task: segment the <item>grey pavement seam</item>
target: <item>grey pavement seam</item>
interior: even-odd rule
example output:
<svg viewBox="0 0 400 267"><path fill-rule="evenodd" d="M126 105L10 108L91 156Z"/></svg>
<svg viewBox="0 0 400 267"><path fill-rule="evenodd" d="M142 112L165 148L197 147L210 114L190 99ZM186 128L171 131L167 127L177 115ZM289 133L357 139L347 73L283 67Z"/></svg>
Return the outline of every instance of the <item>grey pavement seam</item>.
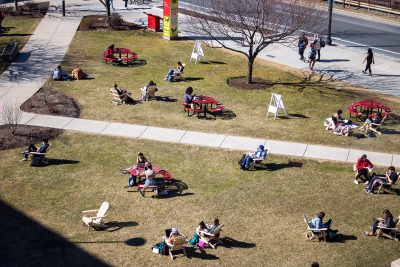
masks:
<svg viewBox="0 0 400 267"><path fill-rule="evenodd" d="M220 148L224 142L227 137L227 136L226 134L218 146Z"/></svg>

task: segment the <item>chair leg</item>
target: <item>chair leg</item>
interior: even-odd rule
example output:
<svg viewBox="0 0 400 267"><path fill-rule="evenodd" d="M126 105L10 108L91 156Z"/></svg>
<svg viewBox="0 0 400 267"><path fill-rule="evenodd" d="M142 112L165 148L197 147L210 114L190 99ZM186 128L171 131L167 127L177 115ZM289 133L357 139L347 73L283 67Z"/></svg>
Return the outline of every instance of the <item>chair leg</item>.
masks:
<svg viewBox="0 0 400 267"><path fill-rule="evenodd" d="M174 260L174 257L171 251L169 251L169 254L172 260Z"/></svg>
<svg viewBox="0 0 400 267"><path fill-rule="evenodd" d="M183 252L185 256L186 258L187 256L186 251L184 246L183 248Z"/></svg>

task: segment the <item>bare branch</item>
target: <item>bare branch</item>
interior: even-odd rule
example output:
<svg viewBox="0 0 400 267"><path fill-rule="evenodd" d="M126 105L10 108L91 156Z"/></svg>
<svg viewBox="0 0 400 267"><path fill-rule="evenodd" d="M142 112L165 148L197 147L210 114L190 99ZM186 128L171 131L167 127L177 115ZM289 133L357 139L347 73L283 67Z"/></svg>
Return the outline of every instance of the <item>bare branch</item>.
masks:
<svg viewBox="0 0 400 267"><path fill-rule="evenodd" d="M0 113L0 119L2 123L9 127L13 135L15 132L19 125L22 117L22 112L20 108L17 104L14 104L9 101L4 104Z"/></svg>

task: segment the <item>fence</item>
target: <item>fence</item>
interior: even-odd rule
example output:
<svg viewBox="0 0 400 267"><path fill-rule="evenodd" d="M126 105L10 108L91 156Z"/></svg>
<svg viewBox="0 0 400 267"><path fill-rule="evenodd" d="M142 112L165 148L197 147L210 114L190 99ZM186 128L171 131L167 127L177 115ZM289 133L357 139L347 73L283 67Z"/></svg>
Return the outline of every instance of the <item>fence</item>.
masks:
<svg viewBox="0 0 400 267"><path fill-rule="evenodd" d="M400 0L335 0L336 3L343 3L343 5L347 5L376 10L390 13L400 15Z"/></svg>

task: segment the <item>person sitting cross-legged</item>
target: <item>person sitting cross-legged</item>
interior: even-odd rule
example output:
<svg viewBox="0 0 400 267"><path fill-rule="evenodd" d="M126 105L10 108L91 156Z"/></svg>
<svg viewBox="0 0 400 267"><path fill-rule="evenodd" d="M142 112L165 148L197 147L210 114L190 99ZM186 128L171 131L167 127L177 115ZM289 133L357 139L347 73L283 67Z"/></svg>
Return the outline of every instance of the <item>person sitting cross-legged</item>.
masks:
<svg viewBox="0 0 400 267"><path fill-rule="evenodd" d="M49 146L48 141L48 139L43 139L42 142L42 144L40 148L37 148L34 144L30 144L27 149L23 152L21 153L25 155L24 156L21 160L22 161L27 161L29 156L30 152L45 153L46 153L47 150Z"/></svg>
<svg viewBox="0 0 400 267"><path fill-rule="evenodd" d="M252 162L255 160L264 160L266 157L266 152L263 145L259 145L257 149L254 153L248 153L244 158L241 163L241 169L248 170L250 166L251 162Z"/></svg>
<svg viewBox="0 0 400 267"><path fill-rule="evenodd" d="M376 189L381 185L383 184L388 185L393 185L398 179L398 175L395 171L395 167L394 166L390 166L387 171L385 176L382 176L374 175L371 180L368 187L366 188L365 189L366 192L370 194L373 194L375 189Z"/></svg>
<svg viewBox="0 0 400 267"><path fill-rule="evenodd" d="M364 176L365 180L365 183L368 184L370 179L369 174L367 173L371 172L374 166L367 158L367 154L363 154L357 161L355 165L355 168L356 174L354 182L355 184L359 184L358 179L362 176Z"/></svg>
<svg viewBox="0 0 400 267"><path fill-rule="evenodd" d="M393 216L389 210L387 209L386 208L383 212L384 218L377 218L379 219L373 218L373 224L371 228L371 232L365 231L364 230L364 235L367 236L376 236L376 233L378 229L378 226L386 228L393 228L395 227L395 223L393 217Z"/></svg>

